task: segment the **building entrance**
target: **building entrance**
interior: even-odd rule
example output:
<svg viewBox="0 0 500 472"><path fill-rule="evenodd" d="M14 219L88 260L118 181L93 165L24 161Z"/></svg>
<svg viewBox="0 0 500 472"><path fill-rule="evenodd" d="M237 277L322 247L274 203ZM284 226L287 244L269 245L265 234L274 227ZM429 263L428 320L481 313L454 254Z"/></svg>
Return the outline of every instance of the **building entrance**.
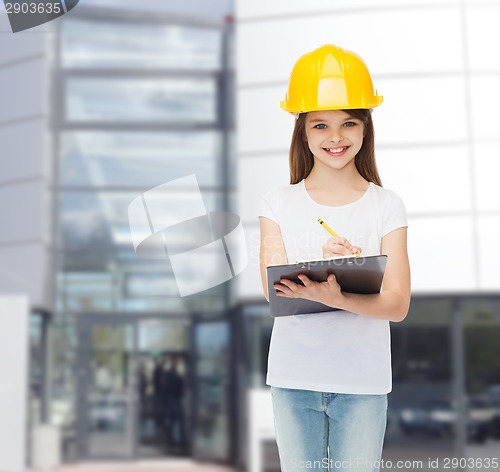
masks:
<svg viewBox="0 0 500 472"><path fill-rule="evenodd" d="M192 320L184 318L166 319L135 317L100 316L81 316L79 324L80 353L78 363L78 402L77 420L79 457L91 459L128 459L150 457L188 456L192 454L190 436L193 413L193 375L189 353Z"/></svg>
<svg viewBox="0 0 500 472"><path fill-rule="evenodd" d="M186 457L207 461L229 462L231 454L230 413L234 408L230 399L230 336L229 321L225 318L206 319L196 316L94 315L81 314L78 319L79 352L76 365L77 387L76 442L78 459L120 459Z"/></svg>

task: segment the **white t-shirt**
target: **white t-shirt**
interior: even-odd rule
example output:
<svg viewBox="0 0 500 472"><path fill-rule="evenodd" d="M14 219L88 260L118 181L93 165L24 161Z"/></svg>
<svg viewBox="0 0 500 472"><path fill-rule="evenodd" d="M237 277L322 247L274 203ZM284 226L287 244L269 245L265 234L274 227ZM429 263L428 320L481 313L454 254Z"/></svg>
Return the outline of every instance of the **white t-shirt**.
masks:
<svg viewBox="0 0 500 472"><path fill-rule="evenodd" d="M268 363L267 384L278 387L340 393L363 394L385 394L391 391L392 383L389 321L367 317L344 311L333 311L322 313L280 317L274 319ZM316 203L307 191L303 180L297 184L279 187L268 192L263 198L261 215L279 224L289 263L323 257L322 248L330 235L317 221L320 217L337 233L354 245L361 247L363 256L379 255L382 237L398 228L407 226L406 210L402 201L396 193L371 183L362 197L352 203L340 206L327 206Z"/></svg>

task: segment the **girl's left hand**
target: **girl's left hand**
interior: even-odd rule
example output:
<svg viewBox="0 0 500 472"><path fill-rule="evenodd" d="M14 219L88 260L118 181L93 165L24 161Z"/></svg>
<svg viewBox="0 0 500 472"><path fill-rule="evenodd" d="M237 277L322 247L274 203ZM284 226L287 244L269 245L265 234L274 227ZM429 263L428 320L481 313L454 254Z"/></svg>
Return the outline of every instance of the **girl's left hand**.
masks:
<svg viewBox="0 0 500 472"><path fill-rule="evenodd" d="M299 284L287 279L281 279L279 283L274 283L274 288L277 289L277 296L288 298L302 298L319 302L332 307L337 307L342 298L341 286L337 283L335 275L330 274L325 282L316 282L310 279L305 274L300 274L298 277L304 285Z"/></svg>

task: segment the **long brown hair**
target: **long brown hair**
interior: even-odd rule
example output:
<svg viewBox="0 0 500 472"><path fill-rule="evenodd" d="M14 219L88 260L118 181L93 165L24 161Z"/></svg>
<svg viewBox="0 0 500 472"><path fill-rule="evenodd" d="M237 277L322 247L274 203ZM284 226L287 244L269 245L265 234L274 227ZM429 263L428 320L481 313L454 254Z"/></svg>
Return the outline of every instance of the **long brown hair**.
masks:
<svg viewBox="0 0 500 472"><path fill-rule="evenodd" d="M363 143L361 148L355 157L355 165L360 175L368 181L380 186L382 186L375 159L374 138L374 128L371 113L371 109L352 109L348 110L341 110L347 113L353 118L361 120L364 126L364 134ZM289 158L290 176L290 183L295 184L300 182L310 174L314 164L314 158L308 146L305 129L306 113L302 113L296 120L291 142Z"/></svg>

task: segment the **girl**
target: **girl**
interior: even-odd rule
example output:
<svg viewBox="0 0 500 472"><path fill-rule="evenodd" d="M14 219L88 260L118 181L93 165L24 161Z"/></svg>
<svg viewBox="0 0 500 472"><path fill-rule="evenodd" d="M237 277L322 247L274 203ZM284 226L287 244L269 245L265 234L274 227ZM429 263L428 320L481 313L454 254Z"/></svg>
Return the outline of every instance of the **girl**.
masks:
<svg viewBox="0 0 500 472"><path fill-rule="evenodd" d="M302 275L300 284L284 279L274 286L279 296L314 300L341 310L328 312L275 318L269 354L267 384L271 386L277 439L282 471L321 470L377 471L379 467L386 425L387 393L391 391L390 341L389 321L401 322L407 314L410 297L410 275L407 251L407 223L404 205L394 192L382 188L375 161L371 109L384 100L374 92L370 75L362 59L355 54L332 45L326 45L301 57L292 70L287 97L281 107L297 116L290 149L290 185L274 189L266 194L260 218L261 238L261 277L267 300L266 266L291 263L301 260L358 254L365 255L388 255L382 293L371 295L343 293L333 274L323 283L315 282ZM322 219L343 237L330 237L317 219Z"/></svg>

